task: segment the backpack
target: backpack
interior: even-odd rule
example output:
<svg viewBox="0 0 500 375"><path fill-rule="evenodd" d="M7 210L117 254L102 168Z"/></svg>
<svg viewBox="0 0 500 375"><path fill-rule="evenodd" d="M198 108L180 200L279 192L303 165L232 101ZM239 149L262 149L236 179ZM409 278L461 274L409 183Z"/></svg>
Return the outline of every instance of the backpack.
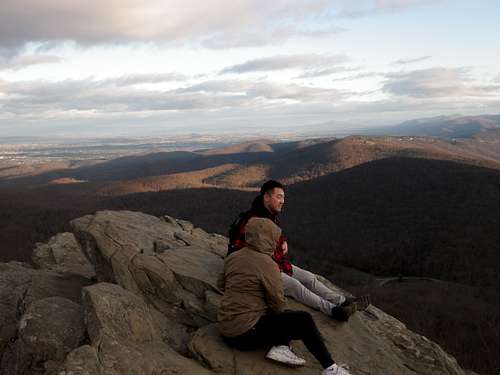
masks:
<svg viewBox="0 0 500 375"><path fill-rule="evenodd" d="M250 211L240 212L237 218L230 224L228 235L229 241L228 246L228 250L227 255L228 255L235 251L240 249L234 244L238 238L242 226L245 225L248 220L250 215Z"/></svg>

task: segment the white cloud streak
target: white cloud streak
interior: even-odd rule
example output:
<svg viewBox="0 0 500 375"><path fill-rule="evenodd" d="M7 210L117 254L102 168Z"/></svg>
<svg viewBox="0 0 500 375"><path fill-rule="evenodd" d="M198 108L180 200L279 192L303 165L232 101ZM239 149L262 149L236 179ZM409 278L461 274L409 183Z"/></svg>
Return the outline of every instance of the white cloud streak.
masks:
<svg viewBox="0 0 500 375"><path fill-rule="evenodd" d="M132 74L120 77L110 78L102 81L102 85L119 86L130 86L144 84L158 84L168 82L180 82L185 81L189 79L189 77L185 75L177 73L164 73L160 74L150 73L146 73L142 74Z"/></svg>
<svg viewBox="0 0 500 375"><path fill-rule="evenodd" d="M5 57L0 57L0 70L20 70L30 66L36 65L47 64L54 64L60 63L64 60L58 56L50 55L17 55L19 56Z"/></svg>
<svg viewBox="0 0 500 375"><path fill-rule="evenodd" d="M383 86L383 90L387 93L417 98L426 98L430 97L434 98L445 97L451 98L456 97L488 97L500 95L500 85L485 85L474 82L470 76L470 69L464 68L439 68L433 68L406 72L390 73L386 75L386 80Z"/></svg>
<svg viewBox="0 0 500 375"><path fill-rule="evenodd" d="M366 0L362 1L346 1L342 2L343 6L340 10L338 14L341 17L355 18L387 13L391 13L404 11L410 8L427 5L442 3L446 2L448 0Z"/></svg>
<svg viewBox="0 0 500 375"><path fill-rule="evenodd" d="M314 78L328 76L336 74L353 72L361 70L361 67L349 66L336 66L328 68L322 69L309 70L302 74L296 78Z"/></svg>
<svg viewBox="0 0 500 375"><path fill-rule="evenodd" d="M349 61L349 59L344 55L328 55L306 54L301 54L299 55L291 55L275 56L250 60L243 63L227 67L222 70L220 74L237 73L244 73L261 72L282 70L291 69L299 69L309 71L315 71L321 68L328 67L332 65L337 65Z"/></svg>
<svg viewBox="0 0 500 375"><path fill-rule="evenodd" d="M428 60L432 58L432 56L422 56L420 57L408 59L400 59L393 62L393 64L398 65L405 65L420 62Z"/></svg>
<svg viewBox="0 0 500 375"><path fill-rule="evenodd" d="M360 79L376 77L382 76L383 74L376 72L362 72L364 73L360 73L353 75L342 77L334 78L330 81L336 82L337 81L350 81Z"/></svg>

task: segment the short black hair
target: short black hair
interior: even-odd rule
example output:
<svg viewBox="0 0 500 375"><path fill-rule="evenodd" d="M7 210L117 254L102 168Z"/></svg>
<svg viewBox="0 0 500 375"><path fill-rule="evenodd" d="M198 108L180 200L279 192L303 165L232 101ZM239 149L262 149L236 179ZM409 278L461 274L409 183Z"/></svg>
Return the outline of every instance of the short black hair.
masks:
<svg viewBox="0 0 500 375"><path fill-rule="evenodd" d="M263 184L260 190L260 195L262 196L275 188L279 188L284 190L284 186L279 182L275 180L269 180Z"/></svg>

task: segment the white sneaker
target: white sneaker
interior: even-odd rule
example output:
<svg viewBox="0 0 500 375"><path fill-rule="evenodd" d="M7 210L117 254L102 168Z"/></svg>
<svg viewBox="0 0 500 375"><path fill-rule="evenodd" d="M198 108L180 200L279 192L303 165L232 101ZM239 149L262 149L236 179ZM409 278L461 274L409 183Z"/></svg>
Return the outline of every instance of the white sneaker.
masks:
<svg viewBox="0 0 500 375"><path fill-rule="evenodd" d="M299 357L294 353L293 353L289 347L285 345L279 346L274 346L270 349L266 355L266 358L271 360L285 364L292 367L296 367L303 366L306 362L305 360Z"/></svg>
<svg viewBox="0 0 500 375"><path fill-rule="evenodd" d="M347 371L348 370L343 367L336 365L338 364L334 364L329 367L325 369L322 371L322 375L351 375L351 373Z"/></svg>

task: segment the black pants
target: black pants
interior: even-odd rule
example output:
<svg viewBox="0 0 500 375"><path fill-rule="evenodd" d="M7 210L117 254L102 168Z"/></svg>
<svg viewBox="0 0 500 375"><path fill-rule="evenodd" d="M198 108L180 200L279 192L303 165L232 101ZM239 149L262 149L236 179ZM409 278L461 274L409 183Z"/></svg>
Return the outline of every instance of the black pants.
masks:
<svg viewBox="0 0 500 375"><path fill-rule="evenodd" d="M289 345L290 340L302 340L307 349L308 349L325 369L334 363L333 359L328 351L312 317L308 312L302 311L297 311L287 310L281 313L264 315L253 328L241 335L235 337L225 338L228 344L242 350L246 350L255 349L264 345L270 345L274 346L283 345Z"/></svg>

